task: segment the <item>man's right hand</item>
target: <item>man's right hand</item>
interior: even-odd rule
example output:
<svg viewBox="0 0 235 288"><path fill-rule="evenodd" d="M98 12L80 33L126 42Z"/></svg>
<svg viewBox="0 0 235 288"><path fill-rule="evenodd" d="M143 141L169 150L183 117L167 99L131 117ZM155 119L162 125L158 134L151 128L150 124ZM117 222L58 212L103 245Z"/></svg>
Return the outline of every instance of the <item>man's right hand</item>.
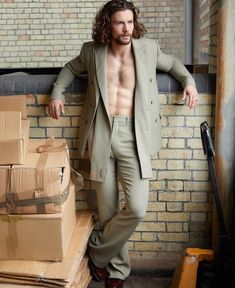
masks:
<svg viewBox="0 0 235 288"><path fill-rule="evenodd" d="M54 99L49 102L48 108L48 112L49 116L53 118L54 119L59 119L60 115L65 113L64 110L64 102L62 100Z"/></svg>

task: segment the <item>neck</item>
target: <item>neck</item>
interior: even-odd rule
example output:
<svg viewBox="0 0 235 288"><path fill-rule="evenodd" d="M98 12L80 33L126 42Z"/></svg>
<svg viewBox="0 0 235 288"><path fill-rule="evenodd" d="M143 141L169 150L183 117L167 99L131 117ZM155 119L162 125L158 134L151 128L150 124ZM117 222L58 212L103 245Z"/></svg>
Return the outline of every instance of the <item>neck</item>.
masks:
<svg viewBox="0 0 235 288"><path fill-rule="evenodd" d="M111 42L110 46L109 47L110 51L114 56L118 57L123 58L129 55L130 55L132 47L131 41L129 44L125 45L115 44L117 43Z"/></svg>

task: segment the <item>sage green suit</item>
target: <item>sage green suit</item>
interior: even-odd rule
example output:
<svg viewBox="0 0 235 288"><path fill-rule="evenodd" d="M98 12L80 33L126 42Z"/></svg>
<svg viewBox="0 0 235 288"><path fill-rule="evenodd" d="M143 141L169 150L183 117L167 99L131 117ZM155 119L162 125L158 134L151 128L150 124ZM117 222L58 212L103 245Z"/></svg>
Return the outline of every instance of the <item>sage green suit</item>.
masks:
<svg viewBox="0 0 235 288"><path fill-rule="evenodd" d="M109 115L109 107L107 91L107 46L92 42L85 43L77 57L65 65L61 71L55 83L51 99L63 99L63 93L77 75L86 72L88 76L87 89L84 101L84 105L80 128L78 154L83 157L87 141L88 142L91 165L90 179L97 182L97 194L99 214L102 223L100 232L93 234L89 244L89 254L95 264L100 267L107 265L111 277L124 279L130 274L130 267L128 250L126 244L130 236L146 213L148 197L149 178L152 176L151 159L155 157L160 148L161 140L160 108L156 78L156 69L171 73L174 77L180 81L183 87L189 84L195 85L193 78L181 62L174 57L162 53L157 42L153 40L144 38L132 41L136 72L135 100L134 105L134 117L131 129L123 125L121 128L130 140L126 150L127 154L121 159L116 158L114 154L119 155L118 133L113 136L113 127L117 130L118 122L112 127ZM117 176L121 179L126 201L125 207L120 212L117 206ZM132 157L127 168L121 161ZM116 165L120 165L118 175ZM115 136L115 143L110 143ZM116 150L113 154L111 146ZM127 173L128 177L124 177Z"/></svg>
<svg viewBox="0 0 235 288"><path fill-rule="evenodd" d="M142 178L150 178L152 174L151 163L151 158L155 157L160 148L161 139L160 109L156 76L156 69L171 73L174 77L180 81L184 88L187 84L195 85L194 80L182 63L174 57L161 52L158 43L154 40L144 38L136 40L134 38L132 42L135 59L136 71L135 105L134 109L135 121L135 133ZM88 74L88 78L87 89L84 101L83 116L81 120L80 131L80 138L78 146L79 154L82 158L89 136L92 144L92 131L93 123L100 98L102 99L106 111L106 115L100 118L101 126L107 126L109 111L108 106L107 83L107 58L107 46L102 45L94 42L89 42L84 44L79 55L70 62L66 64L59 75L54 87L51 98L63 99L63 93L76 76L85 72ZM93 167L91 158L91 180L102 181L106 175L105 166L102 154L96 156L96 165ZM100 136L100 144L98 140L97 146L105 146L104 139Z"/></svg>

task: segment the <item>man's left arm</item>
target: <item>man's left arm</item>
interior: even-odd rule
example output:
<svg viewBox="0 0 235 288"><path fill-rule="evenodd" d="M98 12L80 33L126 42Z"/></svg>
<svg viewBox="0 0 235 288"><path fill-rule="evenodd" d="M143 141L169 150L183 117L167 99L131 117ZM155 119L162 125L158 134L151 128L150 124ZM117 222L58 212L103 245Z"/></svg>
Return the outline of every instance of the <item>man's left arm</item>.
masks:
<svg viewBox="0 0 235 288"><path fill-rule="evenodd" d="M180 81L184 89L183 91L182 100L186 100L189 108L191 109L196 107L198 105L199 99L198 91L197 90L195 81L192 76L183 64L183 63L173 56L170 56L166 55L173 60L170 61L172 64L169 71L168 72L175 78L179 81Z"/></svg>
<svg viewBox="0 0 235 288"><path fill-rule="evenodd" d="M184 89L183 92L182 100L187 100L189 108L191 109L197 106L197 105L199 101L199 96L197 90L195 81L192 76L180 60L173 56L162 53L162 52L157 42L156 41L157 47L158 58L157 61L157 69L164 71L171 74L171 75L179 81L180 81Z"/></svg>

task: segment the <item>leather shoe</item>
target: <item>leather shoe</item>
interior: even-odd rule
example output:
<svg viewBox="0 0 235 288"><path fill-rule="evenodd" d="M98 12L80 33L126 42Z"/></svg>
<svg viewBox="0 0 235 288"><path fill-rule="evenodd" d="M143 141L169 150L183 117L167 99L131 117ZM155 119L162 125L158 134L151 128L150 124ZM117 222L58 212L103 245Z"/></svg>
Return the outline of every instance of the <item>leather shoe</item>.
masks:
<svg viewBox="0 0 235 288"><path fill-rule="evenodd" d="M106 280L105 287L108 288L122 288L123 286L124 280L115 278L107 278Z"/></svg>
<svg viewBox="0 0 235 288"><path fill-rule="evenodd" d="M107 267L101 268L97 267L92 261L89 256L88 266L89 266L92 277L93 280L97 282L101 282L105 281L106 277L107 279L108 274L106 268Z"/></svg>

